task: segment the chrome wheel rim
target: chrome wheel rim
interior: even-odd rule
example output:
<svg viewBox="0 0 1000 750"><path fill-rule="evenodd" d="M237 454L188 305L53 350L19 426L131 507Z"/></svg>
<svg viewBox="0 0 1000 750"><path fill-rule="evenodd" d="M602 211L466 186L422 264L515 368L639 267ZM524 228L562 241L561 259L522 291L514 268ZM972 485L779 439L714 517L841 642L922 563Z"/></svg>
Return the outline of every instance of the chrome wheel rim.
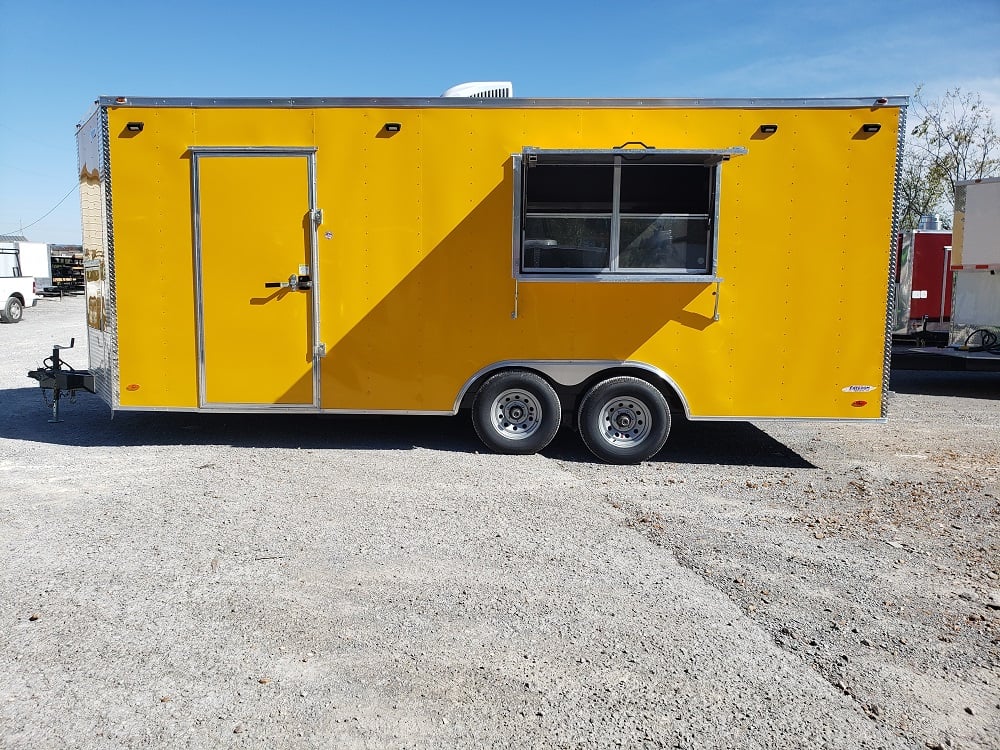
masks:
<svg viewBox="0 0 1000 750"><path fill-rule="evenodd" d="M599 412L600 426L600 435L607 444L617 447L628 447L640 444L650 435L652 427L650 409L642 400L632 397L620 397L606 401Z"/></svg>
<svg viewBox="0 0 1000 750"><path fill-rule="evenodd" d="M491 415L491 421L494 429L506 439L517 440L526 439L535 433L540 427L542 415L541 405L537 398L523 389L508 389L499 394L492 402Z"/></svg>
<svg viewBox="0 0 1000 750"><path fill-rule="evenodd" d="M19 302L15 300L15 301L10 304L10 313L13 319L17 319L21 317L22 308Z"/></svg>

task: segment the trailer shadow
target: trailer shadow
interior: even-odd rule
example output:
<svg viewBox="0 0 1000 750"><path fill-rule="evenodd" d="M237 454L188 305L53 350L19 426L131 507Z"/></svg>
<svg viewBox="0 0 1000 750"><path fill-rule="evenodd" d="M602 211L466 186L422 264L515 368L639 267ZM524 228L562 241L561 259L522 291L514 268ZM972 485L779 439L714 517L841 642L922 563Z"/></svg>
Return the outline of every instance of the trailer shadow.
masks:
<svg viewBox="0 0 1000 750"><path fill-rule="evenodd" d="M0 389L0 404L5 405L0 418L0 440L18 440L82 447L118 447L188 445L222 445L244 448L292 448L338 450L404 450L423 449L472 454L484 451L468 417L295 415L285 414L216 414L185 412L120 412L114 415L97 398L89 394L80 395L75 402L64 400L61 409L62 423L49 423L50 412L41 399L39 388ZM815 468L806 460L752 424L741 422L715 423L676 421L666 447L653 461L666 463L758 466L796 468ZM574 431L565 427L543 454L557 460L585 463L595 462Z"/></svg>
<svg viewBox="0 0 1000 750"><path fill-rule="evenodd" d="M663 450L649 461L656 463L676 464L771 467L795 469L816 469L814 465L792 450L749 422L692 422L675 418L668 440ZM573 430L564 429L543 453L550 457L568 461L595 462Z"/></svg>
<svg viewBox="0 0 1000 750"><path fill-rule="evenodd" d="M64 398L61 408L62 423L49 423L50 412L39 397L40 388L0 390L0 402L6 407L0 417L0 439L23 440L79 447L109 447L221 445L243 448L281 448L403 450L418 448L474 453L480 446L472 428L465 420L441 417L353 416L299 414L221 414L161 411L112 413L96 396L81 394L73 404Z"/></svg>

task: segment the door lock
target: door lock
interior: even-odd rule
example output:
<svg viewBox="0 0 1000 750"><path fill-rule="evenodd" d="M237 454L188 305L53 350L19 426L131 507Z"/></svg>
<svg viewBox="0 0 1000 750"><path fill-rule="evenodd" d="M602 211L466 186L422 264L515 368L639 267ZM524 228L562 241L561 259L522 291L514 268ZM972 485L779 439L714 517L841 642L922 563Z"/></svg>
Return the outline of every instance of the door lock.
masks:
<svg viewBox="0 0 1000 750"><path fill-rule="evenodd" d="M312 283L310 275L303 275L291 274L286 282L265 282L265 288L287 288L293 291L306 291L312 289Z"/></svg>

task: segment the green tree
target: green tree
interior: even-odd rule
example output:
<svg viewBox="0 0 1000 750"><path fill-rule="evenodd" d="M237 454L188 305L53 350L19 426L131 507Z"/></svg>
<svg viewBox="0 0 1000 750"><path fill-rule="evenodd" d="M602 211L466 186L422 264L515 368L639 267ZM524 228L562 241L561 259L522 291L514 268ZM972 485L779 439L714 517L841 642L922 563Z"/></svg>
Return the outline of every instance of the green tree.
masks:
<svg viewBox="0 0 1000 750"><path fill-rule="evenodd" d="M978 93L965 91L958 87L948 90L939 98L928 97L919 86L912 100L909 118L914 122L903 156L899 187L900 226L903 230L915 228L921 215L938 212L949 226L954 203L955 187L959 181L1000 176L1000 138L992 112Z"/></svg>

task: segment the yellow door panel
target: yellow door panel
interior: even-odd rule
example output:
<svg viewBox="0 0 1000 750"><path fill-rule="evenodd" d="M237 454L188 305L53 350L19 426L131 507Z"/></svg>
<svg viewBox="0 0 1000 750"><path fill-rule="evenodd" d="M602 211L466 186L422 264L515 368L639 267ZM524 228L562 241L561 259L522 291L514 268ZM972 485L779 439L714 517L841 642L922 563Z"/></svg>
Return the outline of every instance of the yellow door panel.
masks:
<svg viewBox="0 0 1000 750"><path fill-rule="evenodd" d="M308 159L300 155L205 155L198 157L200 226L200 261L204 359L202 403L206 405L313 405L313 358L311 350L311 291L265 287L268 282L288 282L290 276L310 270L310 211Z"/></svg>

